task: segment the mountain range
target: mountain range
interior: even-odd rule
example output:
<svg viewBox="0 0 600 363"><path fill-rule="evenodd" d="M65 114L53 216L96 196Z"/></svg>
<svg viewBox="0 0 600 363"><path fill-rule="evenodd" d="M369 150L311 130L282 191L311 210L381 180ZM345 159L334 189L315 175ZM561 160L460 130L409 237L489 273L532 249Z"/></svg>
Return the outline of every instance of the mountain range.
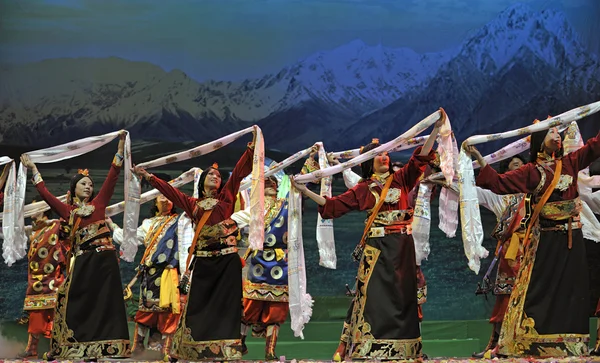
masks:
<svg viewBox="0 0 600 363"><path fill-rule="evenodd" d="M46 146L124 128L131 132L133 139L206 142L256 123L262 127L269 148L293 152L320 140L331 150L357 147L375 137L388 141L440 107L445 107L459 141L474 134L504 131L526 125L536 118L544 118L600 99L600 64L597 56L588 52L563 14L555 10L534 11L522 4L508 7L492 21L465 39L457 48L438 53L420 54L406 48L393 49L381 46L369 46L358 39L332 50L317 53L263 77L236 82L212 80L200 83L178 70L167 72L153 64L114 58L63 58L19 65L4 65L0 69L0 144ZM587 135L597 131L598 118L580 123L582 130Z"/></svg>

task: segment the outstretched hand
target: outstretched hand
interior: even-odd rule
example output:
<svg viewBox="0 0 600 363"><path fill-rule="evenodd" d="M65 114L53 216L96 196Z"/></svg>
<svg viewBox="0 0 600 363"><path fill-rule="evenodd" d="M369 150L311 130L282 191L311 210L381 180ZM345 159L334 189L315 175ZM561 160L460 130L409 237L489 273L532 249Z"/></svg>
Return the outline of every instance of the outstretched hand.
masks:
<svg viewBox="0 0 600 363"><path fill-rule="evenodd" d="M471 145L463 144L463 149L466 153L468 155L474 157L478 160L482 158L483 158L481 154L477 148L473 145Z"/></svg>
<svg viewBox="0 0 600 363"><path fill-rule="evenodd" d="M318 151L318 147L317 145L313 145L310 150L309 156L310 158L314 158L317 155Z"/></svg>
<svg viewBox="0 0 600 363"><path fill-rule="evenodd" d="M118 149L117 153L123 156L124 154L124 152L125 140L128 133L126 130L121 130L119 133L119 140Z"/></svg>
<svg viewBox="0 0 600 363"><path fill-rule="evenodd" d="M35 164L31 159L29 155L25 154L22 154L20 158L21 162L26 168L34 170L34 171L38 169L37 168Z"/></svg>
<svg viewBox="0 0 600 363"><path fill-rule="evenodd" d="M333 155L333 153L328 153L327 155L327 159L330 165L336 165L340 164L340 162L338 158Z"/></svg>
<svg viewBox="0 0 600 363"><path fill-rule="evenodd" d="M141 178L149 179L147 178L149 178L151 174L147 172L144 168L136 165L135 164L131 170L132 173Z"/></svg>
<svg viewBox="0 0 600 363"><path fill-rule="evenodd" d="M293 177L291 178L290 179L291 183L296 189L302 193L306 192L308 190L305 184L299 183L297 183Z"/></svg>

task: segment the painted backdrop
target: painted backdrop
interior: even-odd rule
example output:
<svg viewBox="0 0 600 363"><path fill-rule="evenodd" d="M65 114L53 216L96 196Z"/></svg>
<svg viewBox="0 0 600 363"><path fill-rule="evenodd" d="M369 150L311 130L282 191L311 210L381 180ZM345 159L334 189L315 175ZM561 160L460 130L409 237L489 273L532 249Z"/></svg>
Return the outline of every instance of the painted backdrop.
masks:
<svg viewBox="0 0 600 363"><path fill-rule="evenodd" d="M593 0L459 0L369 0L312 0L100 1L68 0L34 1L0 0L0 155L18 156L20 152L124 128L132 133L135 161L145 160L216 138L256 123L263 129L270 158L278 159L321 140L330 151L358 147L374 137L389 141L441 106L447 111L459 142L473 134L505 131L600 99L600 50L599 29L600 2ZM480 277L468 271L459 237L447 240L432 221L432 256L423 266L429 282L429 300L425 307L426 319L486 318L492 303L472 294ZM314 237L315 205L307 204L304 221L310 293L316 296L343 296L345 283L351 284L356 268L349 256L361 234L363 215L355 214L335 222L339 267L335 272L318 267ZM27 264L23 261L9 269L1 264L0 319L12 319L20 313ZM78 167L96 168L97 183L102 181L113 147L101 156L41 167L55 193L64 192L71 170ZM201 166L217 160L230 168L240 151L231 149L214 157L192 161ZM586 138L597 133L600 117L590 117L579 124ZM483 213L487 233L495 222L492 215ZM131 277L133 265L122 263L124 278ZM177 164L167 171L174 177L186 167ZM503 144L487 144L481 148L489 153ZM344 191L342 182L336 181L335 194ZM122 200L122 190L116 193L114 201ZM494 242L488 239L485 246L493 250ZM34 195L30 187L28 199Z"/></svg>

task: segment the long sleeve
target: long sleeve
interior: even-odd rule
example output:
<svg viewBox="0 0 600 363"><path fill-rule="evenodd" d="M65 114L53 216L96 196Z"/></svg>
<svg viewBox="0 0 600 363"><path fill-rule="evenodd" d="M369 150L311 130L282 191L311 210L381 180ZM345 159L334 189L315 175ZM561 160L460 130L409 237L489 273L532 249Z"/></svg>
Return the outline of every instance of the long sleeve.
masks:
<svg viewBox="0 0 600 363"><path fill-rule="evenodd" d="M107 176L99 191L97 195L94 199L94 204L100 208L104 209L109 203L112 196L114 192L115 187L118 180L121 169L121 166L119 166L114 163L112 163Z"/></svg>
<svg viewBox="0 0 600 363"><path fill-rule="evenodd" d="M357 185L361 178L361 177L350 169L345 169L342 174L343 174L343 177L346 188L350 189Z"/></svg>
<svg viewBox="0 0 600 363"><path fill-rule="evenodd" d="M242 180L252 172L252 165L254 149L247 148L243 155L241 157L236 164L229 179L227 181L222 191L219 199L231 203L232 207L235 202L238 191ZM233 213L233 210L230 212Z"/></svg>
<svg viewBox="0 0 600 363"><path fill-rule="evenodd" d="M251 214L249 209L245 209L234 213L231 215L231 219L235 221L239 229L241 229L249 225L250 223L251 218Z"/></svg>
<svg viewBox="0 0 600 363"><path fill-rule="evenodd" d="M70 214L70 207L66 204L62 202L48 191L45 185L45 182L41 181L35 185L38 192L41 197L50 207L53 210L64 220L69 220Z"/></svg>
<svg viewBox="0 0 600 363"><path fill-rule="evenodd" d="M500 218L508 205L506 199L502 196L494 193L488 190L478 187L476 188L479 205L482 206L491 211L495 214L497 218Z"/></svg>
<svg viewBox="0 0 600 363"><path fill-rule="evenodd" d="M494 193L503 195L507 194L526 193L532 192L535 187L531 189L530 182L532 173L537 172L534 165L532 163L528 163L517 169L503 174L498 174L489 164L482 168L476 180L476 185L482 188L490 190Z"/></svg>
<svg viewBox="0 0 600 363"><path fill-rule="evenodd" d="M574 172L578 172L583 169L584 169L597 159L600 158L600 131L597 136L592 138L588 140L584 146L577 150L564 157L570 159L571 163L575 168Z"/></svg>
<svg viewBox="0 0 600 363"><path fill-rule="evenodd" d="M329 219L338 218L351 211L356 210L360 210L360 205L357 194L358 187L360 187L360 184L337 196L329 198L330 197L325 197L326 201L325 205L317 207L322 219Z"/></svg>
<svg viewBox="0 0 600 363"><path fill-rule="evenodd" d="M591 193L580 194L581 199L588 205L593 212L595 214L599 214L600 216L600 190L595 192Z"/></svg>
<svg viewBox="0 0 600 363"><path fill-rule="evenodd" d="M152 175L149 181L151 185L162 193L166 198L170 200L173 204L182 209L190 216L194 216L194 211L196 204L197 199L192 197L188 196L182 192L172 186L167 182L160 179Z"/></svg>
<svg viewBox="0 0 600 363"><path fill-rule="evenodd" d="M435 158L435 151L432 149L428 155L419 155L422 149L422 145L416 149L406 165L405 165L399 170L394 173L394 177L395 181L403 185L406 190L412 190L423 173L429 162Z"/></svg>
<svg viewBox="0 0 600 363"><path fill-rule="evenodd" d="M138 228L136 234L136 243L138 246L143 245L146 236L150 228L152 221L149 219L145 219L142 223ZM113 230L113 241L118 244L122 244L124 238L123 229L114 223L112 226Z"/></svg>

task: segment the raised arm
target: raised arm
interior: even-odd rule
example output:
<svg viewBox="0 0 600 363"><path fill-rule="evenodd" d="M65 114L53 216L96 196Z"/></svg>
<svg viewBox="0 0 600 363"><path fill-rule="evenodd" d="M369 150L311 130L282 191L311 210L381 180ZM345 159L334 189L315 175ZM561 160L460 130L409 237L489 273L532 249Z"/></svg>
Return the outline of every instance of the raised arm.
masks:
<svg viewBox="0 0 600 363"><path fill-rule="evenodd" d="M97 195L95 198L95 203L100 208L105 208L109 203L114 191L120 173L124 158L124 145L127 132L122 130L119 135L120 140L119 141L117 153L115 155L111 164L108 174Z"/></svg>
<svg viewBox="0 0 600 363"><path fill-rule="evenodd" d="M359 175L354 172L350 168L349 169L345 169L342 173L344 182L346 187L348 189L352 188L360 182L361 178ZM329 162L331 166L340 164L340 162L338 158L334 157L332 153L328 153L327 156Z"/></svg>
<svg viewBox="0 0 600 363"><path fill-rule="evenodd" d="M162 180L158 178L153 175L150 175L149 178L146 178L149 183L163 194L168 199L176 206L184 210L189 216L193 216L196 205L197 199L189 196L185 194L167 182Z"/></svg>
<svg viewBox="0 0 600 363"><path fill-rule="evenodd" d="M29 156L24 153L21 157L21 161L24 166L32 170L33 174L32 180L38 192L42 198L50 207L53 210L64 220L68 220L70 215L70 207L66 204L62 202L48 191L43 180L41 175L38 170L36 165L32 162Z"/></svg>
<svg viewBox="0 0 600 363"><path fill-rule="evenodd" d="M400 169L394 173L394 179L399 183L405 186L406 190L412 190L425 170L429 162L435 159L436 153L431 148L428 154L424 155L423 151L424 146L416 149L407 164L406 164Z"/></svg>
<svg viewBox="0 0 600 363"><path fill-rule="evenodd" d="M481 169L480 173L476 179L476 185L482 188L490 190L494 193L503 195L508 194L525 193L529 193L533 192L533 188L530 188L529 183L531 174L537 172L534 165L532 163L528 163L517 169L499 175L490 165L487 165Z"/></svg>
<svg viewBox="0 0 600 363"><path fill-rule="evenodd" d="M583 147L567 155L566 158L570 159L571 163L577 169L574 171L578 172L584 169L597 159L600 158L600 132L596 136L588 140Z"/></svg>
<svg viewBox="0 0 600 363"><path fill-rule="evenodd" d="M197 199L186 195L168 183L147 172L144 168L137 166L133 166L132 172L139 177L145 179L176 206L184 210L189 216L193 216L196 205Z"/></svg>
<svg viewBox="0 0 600 363"><path fill-rule="evenodd" d="M358 185L335 197L324 197L325 201L324 205L319 205L318 210L322 218L329 219L338 218L354 210L360 210L360 205L357 193L359 186Z"/></svg>
<svg viewBox="0 0 600 363"><path fill-rule="evenodd" d="M431 133L430 135L424 144L419 154L422 156L426 156L430 154L431 151L439 133L439 132L445 121L445 114L444 112L444 116L439 119L435 124L434 128Z"/></svg>
<svg viewBox="0 0 600 363"><path fill-rule="evenodd" d="M229 201L233 206L242 180L252 172L252 165L254 150L254 141L248 145L248 146L244 153L238 161L235 166L230 177L227 181L222 190L219 199L225 201Z"/></svg>
<svg viewBox="0 0 600 363"><path fill-rule="evenodd" d="M530 163L526 164L519 168L499 175L485 160L481 154L475 146L469 146L463 145L464 151L470 156L475 158L481 167L480 172L476 180L476 185L480 187L491 191L496 194L505 195L505 194L528 193L533 191L530 185L530 178L532 173L536 172L534 164Z"/></svg>

